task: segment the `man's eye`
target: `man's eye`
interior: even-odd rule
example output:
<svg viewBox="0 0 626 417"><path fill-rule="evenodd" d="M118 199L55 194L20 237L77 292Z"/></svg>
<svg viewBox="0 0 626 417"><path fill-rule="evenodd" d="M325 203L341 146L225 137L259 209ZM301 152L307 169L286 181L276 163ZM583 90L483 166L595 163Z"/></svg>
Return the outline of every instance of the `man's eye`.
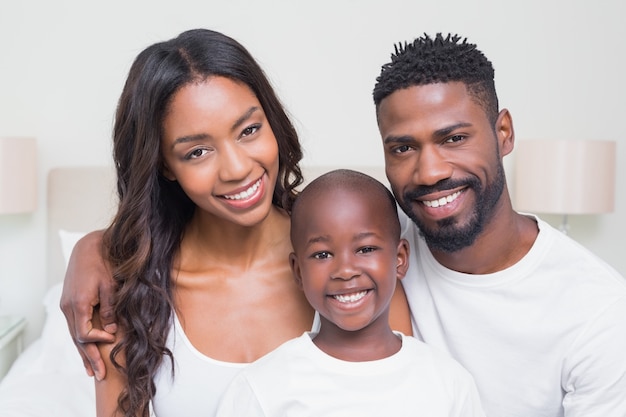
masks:
<svg viewBox="0 0 626 417"><path fill-rule="evenodd" d="M461 141L465 139L465 136L461 135L455 135L446 139L446 142L449 143L455 143Z"/></svg>
<svg viewBox="0 0 626 417"><path fill-rule="evenodd" d="M402 145L393 149L393 152L396 153L402 153L406 152L410 150L410 146L406 145Z"/></svg>

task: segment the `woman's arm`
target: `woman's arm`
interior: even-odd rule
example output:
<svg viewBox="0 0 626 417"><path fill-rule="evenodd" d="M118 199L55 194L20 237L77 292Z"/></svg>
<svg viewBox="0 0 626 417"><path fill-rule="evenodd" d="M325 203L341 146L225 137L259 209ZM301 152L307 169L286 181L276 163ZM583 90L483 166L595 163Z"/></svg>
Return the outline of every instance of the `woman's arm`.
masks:
<svg viewBox="0 0 626 417"><path fill-rule="evenodd" d="M127 384L126 376L116 368L114 366L110 358L110 354L112 350L121 336L120 331L116 335L116 342L110 343L101 343L97 344L97 348L104 364L106 371L107 378L102 380L95 380L96 406L96 413L97 417L123 417L124 413L118 409L118 399L120 394ZM118 362L123 361L122 355L118 354L116 358Z"/></svg>
<svg viewBox="0 0 626 417"><path fill-rule="evenodd" d="M102 231L96 231L88 234L78 241L72 252L66 273L61 300L61 309L65 315L70 333L82 359L88 374L99 380L104 379L106 370L96 342L112 343L115 339L114 335L116 328L113 305L114 282L109 268L102 256ZM96 326L93 321L97 314L102 327Z"/></svg>
<svg viewBox="0 0 626 417"><path fill-rule="evenodd" d="M391 301L389 319L390 324L393 330L399 331L408 336L413 336L412 329L411 316L406 295L403 288L401 280L398 280L394 294Z"/></svg>

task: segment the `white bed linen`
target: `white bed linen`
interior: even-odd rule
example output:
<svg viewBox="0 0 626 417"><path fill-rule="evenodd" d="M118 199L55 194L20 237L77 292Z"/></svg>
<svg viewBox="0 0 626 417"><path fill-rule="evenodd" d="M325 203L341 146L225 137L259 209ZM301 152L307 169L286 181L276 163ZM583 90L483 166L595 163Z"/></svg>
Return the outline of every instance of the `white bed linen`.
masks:
<svg viewBox="0 0 626 417"><path fill-rule="evenodd" d="M0 383L0 417L88 417L95 416L95 403L94 382L86 374L79 356L69 334L65 320L59 306L59 302L62 284L59 283L50 289L44 299L47 316L41 337L34 342L19 356L7 375Z"/></svg>

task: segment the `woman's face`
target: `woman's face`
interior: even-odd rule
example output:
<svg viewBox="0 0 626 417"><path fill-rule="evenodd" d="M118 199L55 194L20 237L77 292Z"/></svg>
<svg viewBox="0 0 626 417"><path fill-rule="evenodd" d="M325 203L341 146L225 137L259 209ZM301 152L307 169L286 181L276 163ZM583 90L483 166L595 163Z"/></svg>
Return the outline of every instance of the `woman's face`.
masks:
<svg viewBox="0 0 626 417"><path fill-rule="evenodd" d="M173 96L164 120L161 148L164 162L164 174L168 179L177 181L188 196L205 213L238 225L249 226L257 224L266 217L272 207L272 198L278 174L279 162L277 142L261 105L256 96L246 85L224 77L214 76L201 82L186 84Z"/></svg>

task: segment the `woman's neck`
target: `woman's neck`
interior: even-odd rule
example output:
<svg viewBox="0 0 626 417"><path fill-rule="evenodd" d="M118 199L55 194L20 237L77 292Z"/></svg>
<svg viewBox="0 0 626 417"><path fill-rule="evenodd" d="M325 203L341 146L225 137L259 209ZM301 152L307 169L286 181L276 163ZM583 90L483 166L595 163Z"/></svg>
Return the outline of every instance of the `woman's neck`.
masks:
<svg viewBox="0 0 626 417"><path fill-rule="evenodd" d="M206 213L196 213L186 228L181 244L180 254L183 270L194 265L208 262L223 265L238 265L245 268L251 267L260 261L270 261L276 255L280 256L289 248L284 245L289 245L289 216L281 209L272 207L267 217L259 223L253 226L244 226L224 221L213 216L206 215Z"/></svg>

